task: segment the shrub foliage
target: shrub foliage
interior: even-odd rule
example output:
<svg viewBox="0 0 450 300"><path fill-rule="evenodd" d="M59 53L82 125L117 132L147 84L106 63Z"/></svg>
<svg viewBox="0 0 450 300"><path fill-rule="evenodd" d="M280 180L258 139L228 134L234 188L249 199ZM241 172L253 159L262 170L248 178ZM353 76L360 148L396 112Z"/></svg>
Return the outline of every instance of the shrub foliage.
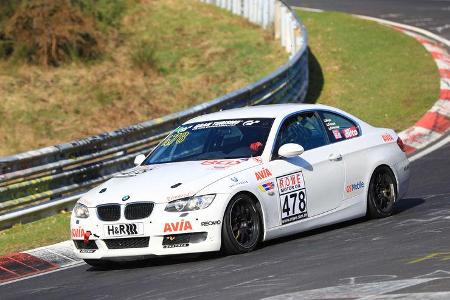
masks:
<svg viewBox="0 0 450 300"><path fill-rule="evenodd" d="M70 0L23 0L15 10L13 15L4 22L4 38L2 42L12 44L11 55L16 58L20 59L24 59L29 62L49 66L57 66L64 62L74 59L88 60L97 57L101 52L101 36L97 28L95 19L93 17L83 14L79 7L72 4ZM2 52L7 52L7 48Z"/></svg>

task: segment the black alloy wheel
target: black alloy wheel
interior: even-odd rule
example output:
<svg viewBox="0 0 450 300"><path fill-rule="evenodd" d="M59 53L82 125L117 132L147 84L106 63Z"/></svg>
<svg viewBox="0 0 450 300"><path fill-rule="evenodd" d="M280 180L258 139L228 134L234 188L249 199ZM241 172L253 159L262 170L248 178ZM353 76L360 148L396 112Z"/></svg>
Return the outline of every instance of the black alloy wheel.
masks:
<svg viewBox="0 0 450 300"><path fill-rule="evenodd" d="M393 211L394 205L397 199L397 189L395 177L391 170L386 166L380 166L375 170L373 174L369 185L368 198L368 216L372 218L381 218L386 217L392 215Z"/></svg>
<svg viewBox="0 0 450 300"><path fill-rule="evenodd" d="M225 212L222 230L222 250L228 254L235 254L249 252L253 250L257 245L261 238L261 217L256 203L249 195L241 194L233 198L230 202Z"/></svg>

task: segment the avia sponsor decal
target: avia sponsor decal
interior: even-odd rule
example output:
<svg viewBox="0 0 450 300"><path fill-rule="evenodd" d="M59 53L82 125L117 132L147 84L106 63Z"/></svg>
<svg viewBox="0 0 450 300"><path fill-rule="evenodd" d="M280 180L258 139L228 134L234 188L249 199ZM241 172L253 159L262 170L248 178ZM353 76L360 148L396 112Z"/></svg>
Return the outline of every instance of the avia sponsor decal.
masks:
<svg viewBox="0 0 450 300"><path fill-rule="evenodd" d="M341 139L342 137L342 136L338 129L334 129L333 131L332 129L332 132L336 140Z"/></svg>
<svg viewBox="0 0 450 300"><path fill-rule="evenodd" d="M270 191L272 191L274 188L274 182L268 182L263 184L262 184L258 186L259 190L263 192Z"/></svg>
<svg viewBox="0 0 450 300"><path fill-rule="evenodd" d="M83 228L79 227L80 228L72 228L71 231L71 237L74 238L83 238L85 234L85 232Z"/></svg>
<svg viewBox="0 0 450 300"><path fill-rule="evenodd" d="M345 138L348 139L352 138L356 136L358 136L358 131L356 127L354 125L353 127L347 128L342 130L343 133Z"/></svg>
<svg viewBox="0 0 450 300"><path fill-rule="evenodd" d="M168 196L167 195L167 200L170 201L171 201L184 198L192 197L194 194L194 192L188 192L186 193L179 194Z"/></svg>
<svg viewBox="0 0 450 300"><path fill-rule="evenodd" d="M382 138L384 142L389 142L394 141L394 138L389 134L384 134L383 133Z"/></svg>
<svg viewBox="0 0 450 300"><path fill-rule="evenodd" d="M308 218L307 205L306 189L303 174L301 171L279 177L277 177L277 181L279 196L281 215L281 222L283 225L289 223L303 219Z"/></svg>
<svg viewBox="0 0 450 300"><path fill-rule="evenodd" d="M358 190L364 188L364 182L360 181L359 181L356 183L350 184L346 186L345 191L348 193L350 193L356 190Z"/></svg>
<svg viewBox="0 0 450 300"><path fill-rule="evenodd" d="M263 170L257 171L255 172L255 176L258 181L273 176L269 169L265 168L261 169Z"/></svg>
<svg viewBox="0 0 450 300"><path fill-rule="evenodd" d="M164 228L164 232L175 232L192 230L193 229L191 224L190 221L181 220L181 221L173 223L165 223Z"/></svg>
<svg viewBox="0 0 450 300"><path fill-rule="evenodd" d="M221 221L219 220L215 221L207 221L201 222L201 226L205 226L220 225L221 223Z"/></svg>

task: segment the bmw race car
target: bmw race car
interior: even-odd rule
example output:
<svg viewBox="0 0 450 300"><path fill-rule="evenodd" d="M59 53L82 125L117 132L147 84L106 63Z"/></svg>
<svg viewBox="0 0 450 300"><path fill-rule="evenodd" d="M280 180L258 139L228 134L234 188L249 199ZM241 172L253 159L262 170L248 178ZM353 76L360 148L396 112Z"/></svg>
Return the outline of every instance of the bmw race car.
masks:
<svg viewBox="0 0 450 300"><path fill-rule="evenodd" d="M121 173L85 194L75 205L71 219L71 235L77 255L89 264L96 265L109 261L151 256L182 254L223 250L230 254L252 251L260 242L367 215L373 219L392 215L394 203L405 194L409 179L409 164L402 141L392 129L374 127L341 110L324 105L282 104L249 107L216 112L191 119L171 132L148 156L140 155L135 158L136 167Z"/></svg>

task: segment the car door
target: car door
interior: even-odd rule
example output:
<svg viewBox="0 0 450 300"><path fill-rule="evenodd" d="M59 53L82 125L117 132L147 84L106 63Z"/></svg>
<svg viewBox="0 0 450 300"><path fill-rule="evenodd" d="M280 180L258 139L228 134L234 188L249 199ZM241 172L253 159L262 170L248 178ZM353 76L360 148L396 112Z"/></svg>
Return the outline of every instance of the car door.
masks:
<svg viewBox="0 0 450 300"><path fill-rule="evenodd" d="M315 112L305 112L288 117L280 126L272 153L272 158L268 165L276 180L276 191L278 198L280 210L280 225L283 225L318 215L336 208L342 201L345 177L344 166L340 155L329 141L323 125ZM278 157L278 148L287 143L295 143L301 145L305 150L300 156L289 158Z"/></svg>

